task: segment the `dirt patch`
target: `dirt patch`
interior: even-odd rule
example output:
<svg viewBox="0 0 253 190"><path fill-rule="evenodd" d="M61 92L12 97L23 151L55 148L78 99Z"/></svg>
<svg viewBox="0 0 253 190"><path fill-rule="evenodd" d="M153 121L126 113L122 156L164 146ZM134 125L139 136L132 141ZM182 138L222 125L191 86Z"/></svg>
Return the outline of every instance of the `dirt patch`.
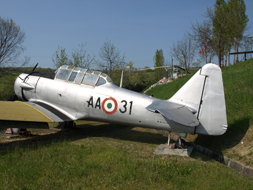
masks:
<svg viewBox="0 0 253 190"><path fill-rule="evenodd" d="M47 135L54 134L58 132L57 130L49 129L26 129L31 132L31 133L30 137L25 137L15 136L10 138L6 138L4 137L0 138L0 143L16 142L23 141L27 140L36 139L43 136L45 139L46 141L47 139ZM6 131L3 131L5 130L1 131L3 133Z"/></svg>
<svg viewBox="0 0 253 190"><path fill-rule="evenodd" d="M240 143L238 143L231 148L228 149L224 151L224 155L231 159L235 160L247 166L253 167L253 140L252 142L253 136L253 126L250 126L248 130L244 136L242 137L237 137L241 139Z"/></svg>

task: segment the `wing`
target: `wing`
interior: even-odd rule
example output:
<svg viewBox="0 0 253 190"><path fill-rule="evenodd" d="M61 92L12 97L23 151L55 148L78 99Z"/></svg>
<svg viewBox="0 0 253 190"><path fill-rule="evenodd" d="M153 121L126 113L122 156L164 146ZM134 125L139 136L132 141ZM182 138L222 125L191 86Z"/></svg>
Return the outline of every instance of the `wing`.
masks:
<svg viewBox="0 0 253 190"><path fill-rule="evenodd" d="M3 121L15 121L36 122L47 122L45 123L52 122L58 122L71 121L74 119L69 117L61 111L55 107L49 105L41 102L24 102L16 101L14 102L0 101L0 120Z"/></svg>
<svg viewBox="0 0 253 190"><path fill-rule="evenodd" d="M180 124L185 126L194 127L199 125L199 122L192 112L187 108L185 106L179 105L166 101L160 100L156 100L158 101L153 101L146 109L153 112L158 112L164 116L166 118Z"/></svg>

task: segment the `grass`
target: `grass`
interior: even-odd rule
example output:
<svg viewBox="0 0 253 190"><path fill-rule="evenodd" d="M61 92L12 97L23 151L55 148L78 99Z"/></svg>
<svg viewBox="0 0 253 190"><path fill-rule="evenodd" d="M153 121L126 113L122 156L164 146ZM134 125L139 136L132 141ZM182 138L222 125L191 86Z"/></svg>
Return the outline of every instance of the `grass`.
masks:
<svg viewBox="0 0 253 190"><path fill-rule="evenodd" d="M160 144L166 142L166 137L156 133L151 129L136 128L93 122L78 122L80 128L74 131L59 132L43 136L36 136L25 141L17 141L4 144L1 149L0 176L1 189L176 189L180 188L189 189L250 189L253 184L251 179L244 177L230 169L196 152L189 158L173 156L155 155L153 153L156 147Z"/></svg>
<svg viewBox="0 0 253 190"><path fill-rule="evenodd" d="M6 100L13 96L15 93L14 94L14 90L13 86L16 78L16 76L6 75L4 76L0 76L0 100Z"/></svg>
<svg viewBox="0 0 253 190"><path fill-rule="evenodd" d="M146 93L148 95L149 95L153 94L156 98L163 99L168 99L174 95L175 93L176 92L190 79L192 75L189 75L189 76L181 78L178 80L174 80L173 82L165 84L166 85L160 85L153 88Z"/></svg>

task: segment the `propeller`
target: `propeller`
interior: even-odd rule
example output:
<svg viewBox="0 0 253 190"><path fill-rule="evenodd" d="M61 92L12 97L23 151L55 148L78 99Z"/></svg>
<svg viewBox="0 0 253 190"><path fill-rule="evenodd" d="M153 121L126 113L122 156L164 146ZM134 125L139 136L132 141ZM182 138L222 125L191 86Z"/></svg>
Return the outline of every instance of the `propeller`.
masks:
<svg viewBox="0 0 253 190"><path fill-rule="evenodd" d="M20 80L21 79L24 83L25 81L29 76L30 75L33 73L34 73L34 72L37 67L39 63L37 63L33 68L31 72L29 72L27 76L23 79L19 76ZM18 100L18 98L16 94L12 95L8 100L9 101L14 101Z"/></svg>
<svg viewBox="0 0 253 190"><path fill-rule="evenodd" d="M30 75L33 73L34 73L34 72L37 67L39 63L37 63L34 67L31 72L29 72L27 76L23 79L19 77L22 81L23 80L24 83L25 81L29 76Z"/></svg>

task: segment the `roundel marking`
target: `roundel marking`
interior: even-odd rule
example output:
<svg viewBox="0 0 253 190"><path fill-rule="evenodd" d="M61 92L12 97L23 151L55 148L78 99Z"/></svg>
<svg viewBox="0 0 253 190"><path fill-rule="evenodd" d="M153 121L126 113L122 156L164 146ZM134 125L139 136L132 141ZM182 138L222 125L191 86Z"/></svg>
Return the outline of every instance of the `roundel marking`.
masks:
<svg viewBox="0 0 253 190"><path fill-rule="evenodd" d="M105 113L109 115L111 115L115 113L117 109L118 105L117 106L117 102L114 98L111 97L109 98L104 99L103 103L102 101L102 108Z"/></svg>

